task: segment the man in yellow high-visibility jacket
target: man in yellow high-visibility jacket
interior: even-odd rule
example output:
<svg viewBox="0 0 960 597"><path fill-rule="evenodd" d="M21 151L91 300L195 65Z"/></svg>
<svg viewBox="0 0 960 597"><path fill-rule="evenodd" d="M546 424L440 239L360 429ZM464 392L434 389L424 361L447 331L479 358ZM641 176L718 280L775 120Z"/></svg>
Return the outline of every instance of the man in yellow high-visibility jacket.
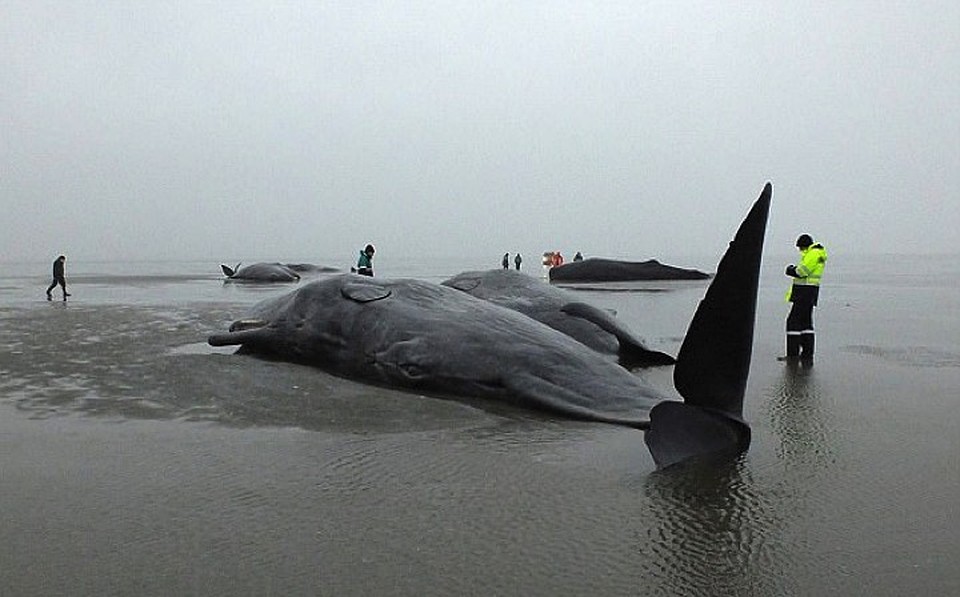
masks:
<svg viewBox="0 0 960 597"><path fill-rule="evenodd" d="M826 249L822 244L814 242L809 234L801 234L796 241L796 245L800 251L800 260L798 264L787 266L785 274L793 278L792 285L787 295L787 300L793 304L786 321L786 360L798 360L806 364L812 364L813 360L815 340L813 321L813 310L818 300L819 288L827 257Z"/></svg>

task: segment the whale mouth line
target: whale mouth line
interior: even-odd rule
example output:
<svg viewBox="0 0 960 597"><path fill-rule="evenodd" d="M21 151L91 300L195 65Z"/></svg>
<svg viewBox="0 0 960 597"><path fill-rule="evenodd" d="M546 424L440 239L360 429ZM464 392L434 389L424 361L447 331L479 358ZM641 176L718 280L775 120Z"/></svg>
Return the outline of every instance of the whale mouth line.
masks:
<svg viewBox="0 0 960 597"><path fill-rule="evenodd" d="M261 319L241 319L232 323L229 329L230 332L235 332L261 328L266 326L268 322Z"/></svg>

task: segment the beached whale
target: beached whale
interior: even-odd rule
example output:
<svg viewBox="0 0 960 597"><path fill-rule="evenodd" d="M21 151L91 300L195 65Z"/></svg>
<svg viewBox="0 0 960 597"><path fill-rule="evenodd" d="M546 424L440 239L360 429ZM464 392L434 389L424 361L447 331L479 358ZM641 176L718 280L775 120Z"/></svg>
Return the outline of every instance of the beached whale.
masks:
<svg viewBox="0 0 960 597"><path fill-rule="evenodd" d="M548 276L551 281L592 282L639 281L660 280L699 280L708 279L711 275L694 269L687 269L663 264L654 259L641 262L636 262L597 258L591 258L580 261L574 261L550 268Z"/></svg>
<svg viewBox="0 0 960 597"><path fill-rule="evenodd" d="M285 295L256 304L247 318L234 322L228 332L212 334L207 341L213 346L242 345L243 352L256 353L311 364L345 377L442 396L493 399L521 407L545 410L562 416L626 425L646 430L645 440L659 468L699 455L742 452L749 446L750 428L742 419L742 406L750 364L759 273L763 242L772 189L768 183L736 234L690 324L674 368L674 386L684 402L676 400L580 342L525 315L446 286L419 280L390 280L343 274L315 281Z"/></svg>
<svg viewBox="0 0 960 597"><path fill-rule="evenodd" d="M295 282L301 280L301 274L315 274L332 273L340 271L336 268L325 266L320 266L308 263L285 264L281 263L265 263L261 262L241 267L239 263L233 268L224 264L220 265L221 270L229 280L256 282Z"/></svg>
<svg viewBox="0 0 960 597"><path fill-rule="evenodd" d="M296 271L285 265L280 263L255 263L243 267L239 264L232 268L224 264L220 265L222 271L228 280L246 281L255 282L295 282L300 280L300 275Z"/></svg>
<svg viewBox="0 0 960 597"><path fill-rule="evenodd" d="M571 293L551 286L543 281L513 270L505 269L463 272L440 283L479 298L522 313L570 336L598 352L616 357L622 365L629 367L642 366L670 365L676 361L673 357L665 353L648 349L641 339L610 313L582 301Z"/></svg>

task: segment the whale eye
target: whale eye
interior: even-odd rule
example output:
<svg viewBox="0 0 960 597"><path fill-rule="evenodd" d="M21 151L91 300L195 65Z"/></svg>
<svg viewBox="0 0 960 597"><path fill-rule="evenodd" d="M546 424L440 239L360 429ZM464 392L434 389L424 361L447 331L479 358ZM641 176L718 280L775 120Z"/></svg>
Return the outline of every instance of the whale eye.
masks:
<svg viewBox="0 0 960 597"><path fill-rule="evenodd" d="M400 363L398 367L408 379L417 380L424 378L426 374L425 370L421 367L413 363Z"/></svg>

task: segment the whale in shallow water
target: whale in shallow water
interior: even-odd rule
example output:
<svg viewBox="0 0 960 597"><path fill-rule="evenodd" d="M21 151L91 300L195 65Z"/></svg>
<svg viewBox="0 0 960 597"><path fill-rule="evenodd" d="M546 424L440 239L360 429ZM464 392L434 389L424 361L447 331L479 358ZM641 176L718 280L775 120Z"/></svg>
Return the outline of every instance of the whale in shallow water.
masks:
<svg viewBox="0 0 960 597"><path fill-rule="evenodd" d="M556 288L537 279L514 270L504 269L463 272L440 283L487 301L515 310L570 336L598 352L616 357L622 365L629 367L640 366L671 365L676 359L665 353L648 349L642 340L610 313L582 301L569 292Z"/></svg>
<svg viewBox="0 0 960 597"><path fill-rule="evenodd" d="M749 447L750 431L741 414L751 354L760 262L772 188L768 183L736 234L692 320L680 350L674 372L674 386L684 402L676 400L580 342L525 315L443 285L412 279L390 280L343 274L315 281L285 295L256 304L247 318L234 322L227 332L212 334L207 341L213 346L242 345L242 350L309 364L345 377L442 396L492 399L525 408L541 409L561 416L632 426L646 431L645 439L658 468L706 454L739 453Z"/></svg>
<svg viewBox="0 0 960 597"><path fill-rule="evenodd" d="M330 267L304 263L289 264L260 262L241 267L239 263L235 268L221 263L220 268L228 280L255 282L298 282L301 278L301 274L310 274L333 273L341 270Z"/></svg>
<svg viewBox="0 0 960 597"><path fill-rule="evenodd" d="M300 276L297 272L285 265L280 263L255 263L243 267L239 264L232 268L224 264L220 265L222 271L228 280L238 281L261 282L296 282L300 280Z"/></svg>
<svg viewBox="0 0 960 597"><path fill-rule="evenodd" d="M710 278L709 274L697 270L681 268L663 264L653 259L641 262L635 262L598 258L591 258L580 261L575 261L556 266L549 270L549 280L559 282L603 282L665 280L702 280Z"/></svg>

